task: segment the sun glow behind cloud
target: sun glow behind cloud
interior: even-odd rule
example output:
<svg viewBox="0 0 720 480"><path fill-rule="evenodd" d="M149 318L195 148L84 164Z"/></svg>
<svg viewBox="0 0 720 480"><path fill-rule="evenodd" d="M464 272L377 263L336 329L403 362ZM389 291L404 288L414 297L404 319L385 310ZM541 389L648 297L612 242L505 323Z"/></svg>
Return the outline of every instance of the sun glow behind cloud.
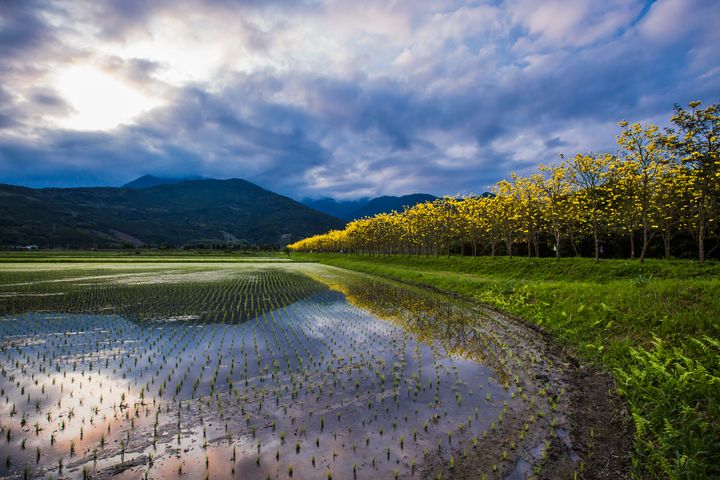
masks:
<svg viewBox="0 0 720 480"><path fill-rule="evenodd" d="M129 123L137 116L159 105L159 101L149 97L115 77L91 66L74 66L60 72L55 81L55 87L63 98L74 109L72 114L59 120L60 125L67 128L81 130L107 130L112 129L120 125Z"/></svg>
<svg viewBox="0 0 720 480"><path fill-rule="evenodd" d="M527 0L412 2L325 0L298 2L216 0L144 1L110 0L9 0L0 9L0 182L39 186L78 185L92 181L118 185L146 173L174 176L242 177L287 195L347 198L422 191L436 194L477 192L507 175L581 151L615 150L616 121L664 122L669 118L673 104L698 99L717 102L720 59L717 0L577 0L568 5L558 0Z"/></svg>

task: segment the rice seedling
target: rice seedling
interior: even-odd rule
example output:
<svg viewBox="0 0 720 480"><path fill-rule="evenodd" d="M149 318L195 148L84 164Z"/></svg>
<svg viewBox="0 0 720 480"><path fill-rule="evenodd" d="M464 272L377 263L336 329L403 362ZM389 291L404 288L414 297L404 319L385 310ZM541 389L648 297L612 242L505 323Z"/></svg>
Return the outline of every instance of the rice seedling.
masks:
<svg viewBox="0 0 720 480"><path fill-rule="evenodd" d="M475 448L514 406L512 397L524 386L528 401L543 397L543 409L563 406L550 386L532 384L531 368L500 333L481 327L489 320L468 309L392 285L325 271L302 272L288 267L161 267L103 275L104 269L70 272L65 282L46 282L64 277L56 272L27 272L27 286L0 286L32 292L63 293L56 298L17 296L0 304L2 342L0 346L3 434L9 447L1 474L21 474L28 460L43 469L52 464L61 473L64 455L93 475L119 459L139 476L153 477L154 470L168 461L168 448L184 451L185 462L172 467L182 476L227 476L227 464L214 458L231 459L230 472L249 478L283 475L305 479L315 468L329 466L326 476L362 478L363 468L381 468L378 462L395 465L383 475L414 475L418 469L414 458L429 461L429 452L440 442L452 460L466 456L461 447L471 441ZM484 403L469 386L486 391ZM29 454L19 447L32 438ZM131 465L137 457L146 459L143 465ZM506 391L504 378L516 385ZM544 387L546 395L535 394Z"/></svg>

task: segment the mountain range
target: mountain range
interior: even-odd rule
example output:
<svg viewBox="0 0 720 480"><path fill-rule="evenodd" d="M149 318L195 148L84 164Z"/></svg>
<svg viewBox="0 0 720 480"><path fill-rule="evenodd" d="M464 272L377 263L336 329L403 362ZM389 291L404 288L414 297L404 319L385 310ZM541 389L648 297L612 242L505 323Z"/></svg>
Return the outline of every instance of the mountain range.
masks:
<svg viewBox="0 0 720 480"><path fill-rule="evenodd" d="M220 244L246 244L270 246L281 246L311 235L343 227L348 220L404 208L423 201L436 199L432 195L418 194L396 197L387 196L355 201L336 201L332 199L305 200L301 203L241 179L217 180L198 177L186 178L167 178L145 175L119 187L49 188L38 189L0 184L0 246L27 245L74 248L114 248L128 246L174 246Z"/></svg>
<svg viewBox="0 0 720 480"><path fill-rule="evenodd" d="M199 176L192 176L179 178L159 177L151 175L144 175L121 186L121 188L140 189L164 185L175 184L193 180L203 180L207 178Z"/></svg>
<svg viewBox="0 0 720 480"><path fill-rule="evenodd" d="M305 198L299 202L313 209L343 220L349 221L368 216L372 216L381 213L388 213L394 210L401 211L407 207L411 207L419 203L436 200L436 196L426 194L417 193L403 196L384 196L373 198L362 198L355 200L340 201L330 198L323 198L317 199ZM161 177L150 175L145 175L123 185L121 188L138 189L148 188L162 185L175 184L192 180L207 180L208 178L197 176L177 178Z"/></svg>
<svg viewBox="0 0 720 480"><path fill-rule="evenodd" d="M312 199L303 199L302 203L317 210L348 221L381 213L388 213L392 211L401 211L416 204L435 200L437 197L427 194L418 193L402 196L383 196L371 199L366 198L352 201L338 201L330 198Z"/></svg>
<svg viewBox="0 0 720 480"><path fill-rule="evenodd" d="M165 183L161 182L142 188L132 187L50 188L36 189L0 184L0 245L37 245L41 247L96 248L150 245L180 246L198 244L247 244L271 246L281 246L307 236L343 226L345 222L241 179L217 180L206 179Z"/></svg>

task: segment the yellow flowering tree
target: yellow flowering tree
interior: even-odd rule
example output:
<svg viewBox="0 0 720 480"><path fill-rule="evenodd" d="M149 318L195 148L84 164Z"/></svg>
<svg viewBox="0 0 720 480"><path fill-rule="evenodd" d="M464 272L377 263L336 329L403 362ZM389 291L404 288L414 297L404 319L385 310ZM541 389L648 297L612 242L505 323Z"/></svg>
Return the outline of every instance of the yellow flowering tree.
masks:
<svg viewBox="0 0 720 480"><path fill-rule="evenodd" d="M565 164L558 166L553 165L547 166L541 164L538 168L541 174L533 176L533 180L540 195L541 208L543 212L547 231L553 236L555 255L558 259L561 254L561 244L562 236L568 231L573 211L570 200L571 189L568 179L568 172Z"/></svg>
<svg viewBox="0 0 720 480"><path fill-rule="evenodd" d="M690 183L692 212L691 225L698 247L698 258L701 263L706 259L705 242L708 227L717 227L718 196L720 192L720 104L715 104L702 109L700 101L689 102L689 111L676 104L672 121L676 129L668 131L667 143L678 155L690 174Z"/></svg>
<svg viewBox="0 0 720 480"><path fill-rule="evenodd" d="M691 102L689 111L677 106L672 121L677 129L661 134L657 127L620 122L619 157L608 154L579 154L559 165L539 166L537 172L525 177L513 174L510 180L500 180L489 195L445 198L419 204L400 212L384 213L350 222L343 231L336 230L299 241L289 246L292 250L346 252L372 255L399 254L450 255L454 248L464 254L466 245L471 243L473 256L483 249L494 256L499 245L504 243L506 254L512 256L515 242L525 242L529 256L540 256L543 239L552 238L555 255L560 257L562 240L569 241L577 256L583 240L592 239L595 261L600 258L601 239L608 235L616 238L627 235L630 240L630 256L635 257L635 237L640 232L642 240L640 262L646 258L652 238L662 237L666 257L670 257L671 238L682 229L690 231L697 240L699 261L706 259L705 241L708 234L717 234L720 190L720 160L718 156L719 104L700 109L700 102Z"/></svg>
<svg viewBox="0 0 720 480"><path fill-rule="evenodd" d="M595 254L595 261L599 261L600 251L600 236L607 225L606 221L609 213L608 193L606 187L611 175L611 167L616 158L609 154L577 154L568 164L571 185L574 185L574 195L578 201L581 208L581 213L587 220L592 234Z"/></svg>
<svg viewBox="0 0 720 480"><path fill-rule="evenodd" d="M636 227L642 231L642 246L640 259L642 263L646 257L651 238L655 232L653 228L659 188L658 177L667 160L664 137L658 132L658 126L651 125L644 128L638 123L630 124L625 121L618 123L623 130L616 140L622 149L623 161L618 168L617 184L619 188L619 198L621 206L617 210L625 220L631 240L631 258L634 258L634 235Z"/></svg>

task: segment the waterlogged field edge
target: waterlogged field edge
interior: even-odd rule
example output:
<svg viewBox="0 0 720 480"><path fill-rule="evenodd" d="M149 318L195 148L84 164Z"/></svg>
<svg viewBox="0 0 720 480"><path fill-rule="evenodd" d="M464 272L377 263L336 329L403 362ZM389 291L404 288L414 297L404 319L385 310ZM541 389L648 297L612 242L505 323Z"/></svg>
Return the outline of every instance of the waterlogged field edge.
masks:
<svg viewBox="0 0 720 480"><path fill-rule="evenodd" d="M596 264L588 259L469 258L450 257L359 256L331 254L293 254L293 259L310 260L385 277L455 295L511 313L547 332L559 344L570 348L581 361L598 365L615 377L614 389L620 393L630 409L634 430L632 469L635 478L711 478L720 476L720 279L720 264L711 261L702 266L690 261L647 261L643 264L625 260L609 260Z"/></svg>

